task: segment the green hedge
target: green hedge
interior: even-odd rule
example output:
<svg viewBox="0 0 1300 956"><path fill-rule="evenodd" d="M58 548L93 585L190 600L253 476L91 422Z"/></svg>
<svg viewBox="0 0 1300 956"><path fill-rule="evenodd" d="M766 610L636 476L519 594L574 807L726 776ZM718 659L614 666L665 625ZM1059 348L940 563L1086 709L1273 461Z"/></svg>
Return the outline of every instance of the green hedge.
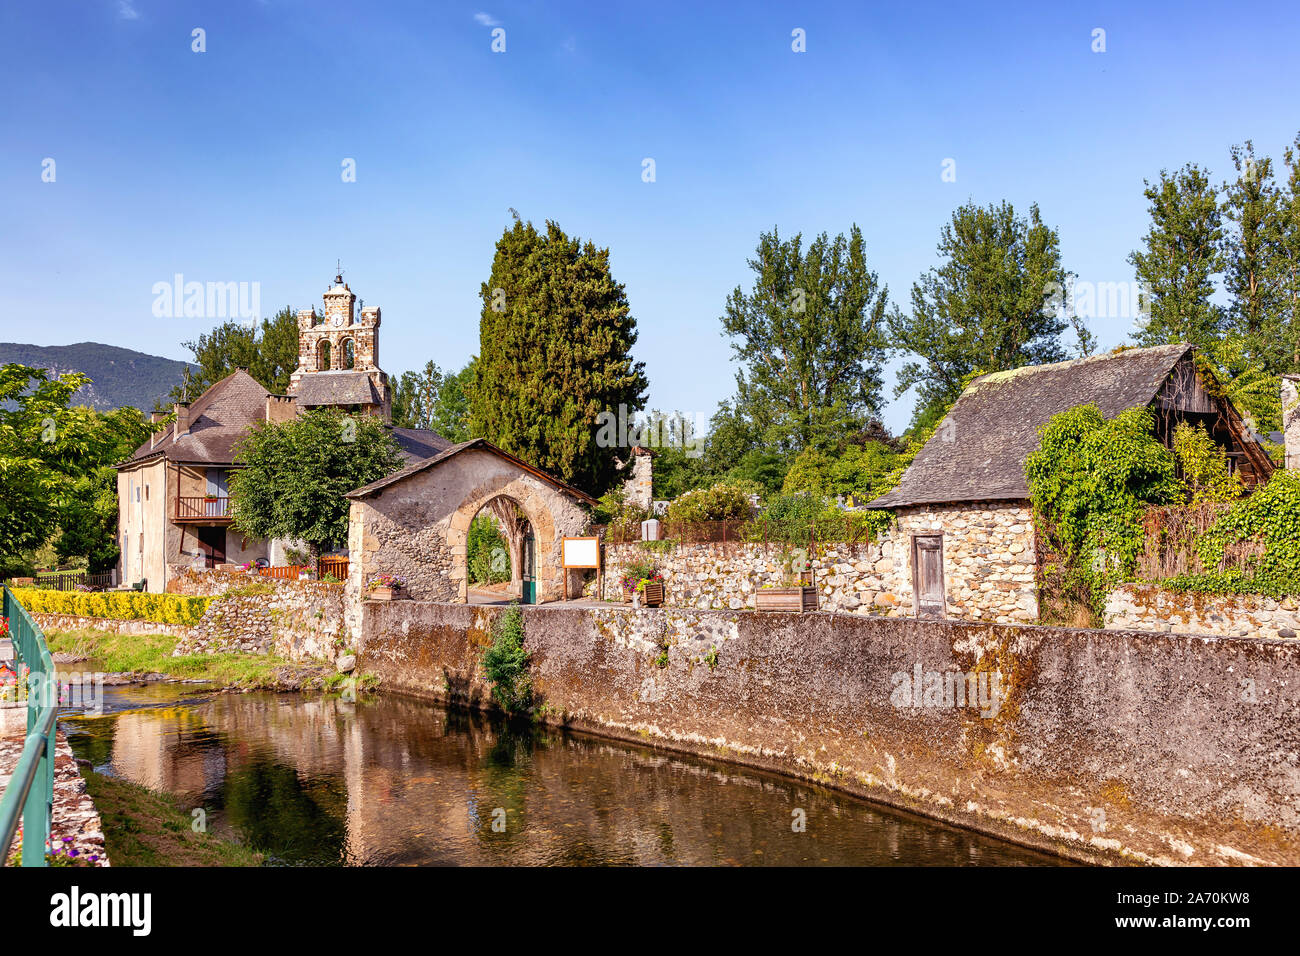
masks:
<svg viewBox="0 0 1300 956"><path fill-rule="evenodd" d="M61 614L121 620L144 620L167 624L190 626L196 624L214 598L124 591L94 593L80 592L65 592L35 588L17 588L12 591L27 611L34 613Z"/></svg>

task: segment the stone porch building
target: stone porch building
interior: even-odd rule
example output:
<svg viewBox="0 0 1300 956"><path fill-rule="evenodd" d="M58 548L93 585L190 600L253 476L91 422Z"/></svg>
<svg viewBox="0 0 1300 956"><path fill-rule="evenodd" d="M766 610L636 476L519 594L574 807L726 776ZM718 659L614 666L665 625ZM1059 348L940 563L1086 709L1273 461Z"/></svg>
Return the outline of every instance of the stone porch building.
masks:
<svg viewBox="0 0 1300 956"><path fill-rule="evenodd" d="M1042 557L1037 548L1024 466L1027 455L1038 447L1040 429L1056 414L1078 405L1095 404L1107 419L1133 407L1148 407L1154 412L1156 437L1170 445L1175 425L1183 421L1205 425L1212 438L1225 449L1231 467L1249 487L1269 479L1274 465L1220 389L1204 387L1192 346L1181 344L1143 349L1129 349L1100 356L985 375L972 381L895 488L867 506L895 512L898 523L891 554L898 602L919 617L950 617L1011 622L1038 620L1037 566Z"/></svg>

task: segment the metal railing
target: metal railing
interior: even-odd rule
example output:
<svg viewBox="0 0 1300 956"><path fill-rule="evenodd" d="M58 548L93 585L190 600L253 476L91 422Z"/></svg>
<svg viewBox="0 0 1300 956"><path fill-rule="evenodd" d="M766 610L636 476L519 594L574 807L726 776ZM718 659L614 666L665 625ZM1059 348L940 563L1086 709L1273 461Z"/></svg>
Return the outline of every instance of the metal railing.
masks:
<svg viewBox="0 0 1300 956"><path fill-rule="evenodd" d="M0 866L5 864L21 818L23 830L22 866L46 866L46 849L50 833L53 797L55 730L57 715L57 681L51 656L43 634L9 589L4 586L2 606L17 659L27 672L27 723L26 740L17 765L0 799Z"/></svg>

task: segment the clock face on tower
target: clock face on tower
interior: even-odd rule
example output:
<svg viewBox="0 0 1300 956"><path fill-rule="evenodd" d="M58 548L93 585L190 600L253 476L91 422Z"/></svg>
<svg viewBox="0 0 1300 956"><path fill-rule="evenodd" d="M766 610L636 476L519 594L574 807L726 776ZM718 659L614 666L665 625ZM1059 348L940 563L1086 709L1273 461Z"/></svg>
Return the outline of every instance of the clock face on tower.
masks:
<svg viewBox="0 0 1300 956"><path fill-rule="evenodd" d="M342 326L345 317L341 314L335 314L332 320L332 324L337 327Z"/></svg>

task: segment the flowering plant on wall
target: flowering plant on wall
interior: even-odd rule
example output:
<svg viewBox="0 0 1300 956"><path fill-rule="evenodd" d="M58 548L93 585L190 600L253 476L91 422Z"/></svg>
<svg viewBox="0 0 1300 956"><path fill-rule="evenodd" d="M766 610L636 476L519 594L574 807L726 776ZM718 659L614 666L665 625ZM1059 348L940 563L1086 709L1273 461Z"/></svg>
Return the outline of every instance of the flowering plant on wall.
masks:
<svg viewBox="0 0 1300 956"><path fill-rule="evenodd" d="M399 576L389 573L381 573L372 577L366 586L366 591L371 591L380 588L402 589L406 586L405 580Z"/></svg>

